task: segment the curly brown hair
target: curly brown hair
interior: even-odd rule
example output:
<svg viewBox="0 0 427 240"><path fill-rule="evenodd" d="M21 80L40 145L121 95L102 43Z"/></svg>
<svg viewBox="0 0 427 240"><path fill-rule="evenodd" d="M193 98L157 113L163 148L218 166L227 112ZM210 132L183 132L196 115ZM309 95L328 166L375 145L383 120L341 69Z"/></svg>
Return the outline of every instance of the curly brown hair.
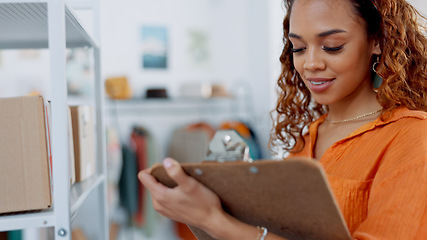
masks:
<svg viewBox="0 0 427 240"><path fill-rule="evenodd" d="M404 0L349 0L353 4L355 12L364 22L369 38L379 42L382 53L379 57L379 63L376 67L376 71L384 80L378 89L377 98L383 109L382 117L385 118L394 109L400 106L405 106L409 109L427 111L427 75L426 71L427 65L427 38L422 32L426 33L427 26L419 20L427 20L416 9ZM290 14L295 0L284 0L287 13L283 21L283 37L284 47L280 59L282 70L277 82L278 86L278 96L277 104L271 115L274 123L269 146L274 147L280 146L284 151L297 152L301 151L305 144L303 136L311 122L327 112L327 107L316 103L293 65L292 44L288 41ZM377 60L373 58L372 63Z"/></svg>

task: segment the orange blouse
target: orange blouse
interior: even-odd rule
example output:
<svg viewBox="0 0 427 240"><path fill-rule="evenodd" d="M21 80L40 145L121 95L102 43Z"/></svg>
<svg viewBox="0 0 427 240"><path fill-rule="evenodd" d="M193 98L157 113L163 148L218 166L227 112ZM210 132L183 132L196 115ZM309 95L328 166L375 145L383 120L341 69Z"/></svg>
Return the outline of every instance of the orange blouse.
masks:
<svg viewBox="0 0 427 240"><path fill-rule="evenodd" d="M405 239L427 239L427 113L420 111L412 111L402 107L395 110L392 117L384 122L378 119L363 126L355 131L345 138L335 143L325 152L320 161L329 179L330 184L351 234L354 239ZM313 157L314 145L316 140L318 127L327 117L323 116L309 126L309 132L306 136L306 144L303 151L291 156L306 156Z"/></svg>

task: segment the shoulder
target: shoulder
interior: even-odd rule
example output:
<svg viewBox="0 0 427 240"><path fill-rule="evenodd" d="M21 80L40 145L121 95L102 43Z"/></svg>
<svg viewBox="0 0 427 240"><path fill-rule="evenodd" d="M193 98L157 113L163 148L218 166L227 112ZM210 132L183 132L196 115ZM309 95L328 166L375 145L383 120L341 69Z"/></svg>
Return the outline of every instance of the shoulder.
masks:
<svg viewBox="0 0 427 240"><path fill-rule="evenodd" d="M395 110L389 118L384 121L381 121L377 123L379 127L384 126L388 128L388 129L392 128L395 133L399 135L405 135L409 137L421 136L426 137L427 131L427 112L415 110L410 110L405 107L402 107Z"/></svg>
<svg viewBox="0 0 427 240"><path fill-rule="evenodd" d="M391 135L400 140L400 142L407 142L407 144L413 142L417 145L422 144L426 145L427 141L414 142L423 139L427 140L427 112L415 110L410 110L405 107L401 107L393 111L391 116L386 120L378 123L378 127L384 127L386 131L392 133Z"/></svg>
<svg viewBox="0 0 427 240"><path fill-rule="evenodd" d="M342 141L342 150L350 153L353 155L367 158L369 152L369 161L376 162L382 166L390 166L390 169L396 169L396 165L406 168L415 164L423 163L427 162L427 113L422 111L416 111L401 107L393 111L389 117L384 120L380 118L370 123L358 130L346 141Z"/></svg>
<svg viewBox="0 0 427 240"><path fill-rule="evenodd" d="M389 121L396 121L405 119L422 120L427 120L427 113L426 111L416 110L411 110L406 107L402 106L392 111L390 117Z"/></svg>
<svg viewBox="0 0 427 240"><path fill-rule="evenodd" d="M405 108L401 108L396 111L391 118L387 121L388 123L381 127L379 131L381 136L376 140L383 141L384 146L383 159L384 164L388 163L392 164L395 170L399 165L403 170L420 164L425 165L427 162L427 113L422 111L416 111Z"/></svg>

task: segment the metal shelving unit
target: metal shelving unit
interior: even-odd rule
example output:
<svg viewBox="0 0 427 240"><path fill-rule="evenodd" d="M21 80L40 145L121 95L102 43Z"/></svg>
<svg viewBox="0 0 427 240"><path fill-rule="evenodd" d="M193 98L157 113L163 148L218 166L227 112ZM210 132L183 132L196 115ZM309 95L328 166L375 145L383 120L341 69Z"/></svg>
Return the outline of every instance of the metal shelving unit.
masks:
<svg viewBox="0 0 427 240"><path fill-rule="evenodd" d="M79 218L79 226L89 226L85 231L90 239L108 239L108 227L107 202L105 128L103 120L104 94L100 73L100 52L98 39L88 33L75 14L72 7L90 9L94 12L94 23L99 16L97 0L76 0L72 1L58 0L0 0L0 49L26 49L45 48L49 50L50 58L50 74L51 90L46 99L51 100L52 119L51 134L53 205L50 209L44 211L5 215L0 216L0 231L54 227L55 239L71 240L71 227L74 223L74 216L81 214L89 216ZM96 106L96 120L97 166L96 175L90 180L70 186L69 180L68 145L67 87L66 78L66 48L86 47L93 49L95 79L94 101ZM91 213L80 213L79 210L83 205L90 206Z"/></svg>
<svg viewBox="0 0 427 240"><path fill-rule="evenodd" d="M224 97L220 98L184 98L162 99L141 99L119 100L107 100L105 108L107 114L112 114L116 111L121 114L128 114L136 115L140 114L144 115L148 114L153 115L184 115L201 113L202 114L228 114L232 116L237 113L238 109L239 100L231 97Z"/></svg>

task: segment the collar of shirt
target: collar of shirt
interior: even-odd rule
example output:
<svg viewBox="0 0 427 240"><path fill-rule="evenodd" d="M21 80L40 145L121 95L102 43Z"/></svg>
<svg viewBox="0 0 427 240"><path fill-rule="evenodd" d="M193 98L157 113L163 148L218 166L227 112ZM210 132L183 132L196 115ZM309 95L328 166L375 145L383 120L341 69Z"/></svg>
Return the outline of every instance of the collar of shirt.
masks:
<svg viewBox="0 0 427 240"><path fill-rule="evenodd" d="M359 135L372 130L378 127L386 125L404 118L410 118L427 119L427 112L416 110L411 110L406 107L402 106L392 111L390 116L383 122L380 117L371 122L364 125L354 131L349 135L343 139L337 142L342 142ZM317 136L317 130L319 125L325 121L327 114L325 114L315 121L309 125L310 144L315 143ZM312 149L312 146L309 147Z"/></svg>

